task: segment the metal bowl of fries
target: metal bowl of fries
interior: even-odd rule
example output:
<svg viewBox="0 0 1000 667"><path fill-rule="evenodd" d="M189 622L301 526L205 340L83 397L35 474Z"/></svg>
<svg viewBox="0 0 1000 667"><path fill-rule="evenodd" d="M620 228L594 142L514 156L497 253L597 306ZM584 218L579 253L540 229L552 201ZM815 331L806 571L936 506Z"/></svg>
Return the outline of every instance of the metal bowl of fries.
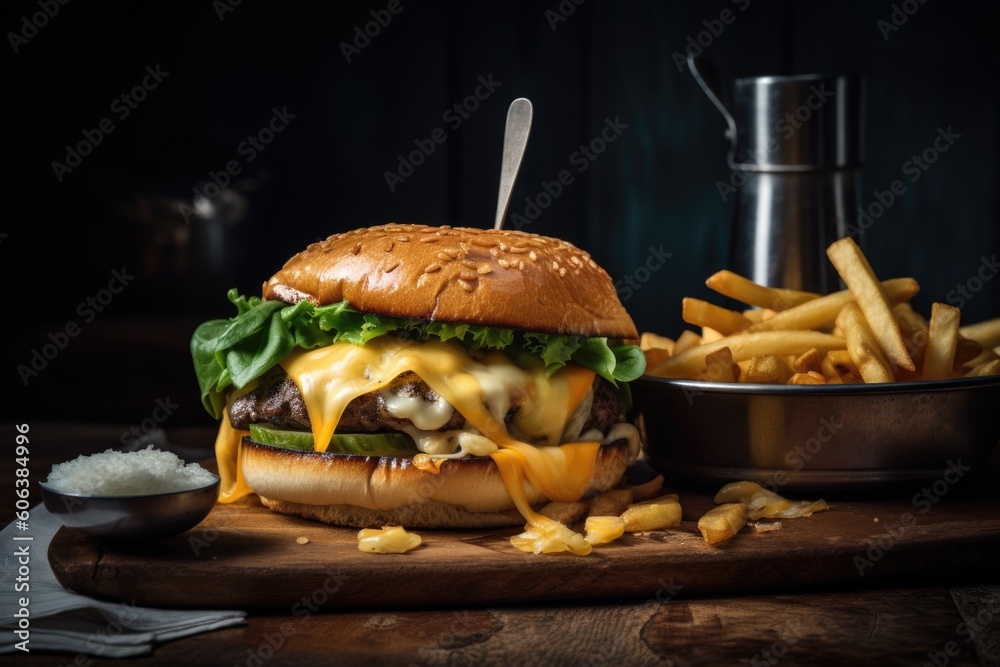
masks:
<svg viewBox="0 0 1000 667"><path fill-rule="evenodd" d="M719 271L705 282L710 289L752 307L740 313L696 299L683 299L683 321L701 329L701 334L688 330L675 340L645 332L640 343L647 358L647 375L633 386L650 463L665 471L713 481L746 479L774 487L822 489L844 488L937 477L949 469L962 473L988 459L1000 436L1000 421L994 413L1000 402L1000 318L961 326L961 311L947 304L933 303L929 321L914 310L908 301L921 289L915 278L880 280L855 242L848 237L832 243L826 252L848 289L824 295L760 285L728 271Z"/></svg>
<svg viewBox="0 0 1000 667"><path fill-rule="evenodd" d="M773 488L821 490L849 489L940 477L947 469L962 474L986 462L1000 439L1000 422L995 411L1000 404L1000 376L961 378L949 380L847 385L770 385L723 383L644 376L632 386L644 442L644 452L649 464L666 473L711 483L748 480Z"/></svg>

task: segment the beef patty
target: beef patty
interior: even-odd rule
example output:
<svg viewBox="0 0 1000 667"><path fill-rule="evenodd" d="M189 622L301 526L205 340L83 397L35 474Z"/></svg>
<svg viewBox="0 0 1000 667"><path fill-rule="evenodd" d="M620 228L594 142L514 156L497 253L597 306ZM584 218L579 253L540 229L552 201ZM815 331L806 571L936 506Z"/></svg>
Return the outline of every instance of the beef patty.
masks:
<svg viewBox="0 0 1000 667"><path fill-rule="evenodd" d="M234 428L244 430L252 423L263 423L299 430L311 430L311 425L303 398L296 384L280 367L276 367L262 377L257 388L235 399L229 410L230 422ZM409 419L396 417L388 412L381 392L374 392L355 398L347 406L335 431L345 433L400 431L412 425ZM622 421L617 396L613 387L600 377L596 377L593 386L594 396L590 415L582 431L594 428L606 433L612 425ZM408 397L419 397L428 402L437 402L441 397L411 371L397 377L389 386L389 392ZM463 429L466 420L455 410L448 422L439 430ZM519 406L514 405L506 416L507 423L512 419Z"/></svg>

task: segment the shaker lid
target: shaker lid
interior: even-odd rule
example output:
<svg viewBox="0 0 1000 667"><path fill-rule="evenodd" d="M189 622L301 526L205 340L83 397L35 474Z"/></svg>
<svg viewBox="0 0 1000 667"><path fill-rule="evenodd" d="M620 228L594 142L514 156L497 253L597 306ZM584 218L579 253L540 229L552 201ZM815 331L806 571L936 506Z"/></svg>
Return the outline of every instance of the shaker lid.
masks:
<svg viewBox="0 0 1000 667"><path fill-rule="evenodd" d="M730 168L751 171L803 171L859 167L861 160L861 117L863 86L861 77L816 74L794 76L763 76L736 79L730 111L732 115L732 148L729 158Z"/></svg>

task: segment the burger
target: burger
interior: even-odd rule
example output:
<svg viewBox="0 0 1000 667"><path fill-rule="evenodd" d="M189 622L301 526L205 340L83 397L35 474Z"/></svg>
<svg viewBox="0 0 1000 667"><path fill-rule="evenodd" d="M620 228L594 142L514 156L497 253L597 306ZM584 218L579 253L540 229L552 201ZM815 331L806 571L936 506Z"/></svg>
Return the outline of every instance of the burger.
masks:
<svg viewBox="0 0 1000 667"><path fill-rule="evenodd" d="M638 431L623 417L629 405L628 382L641 376L646 362L633 342L639 337L607 273L585 252L562 240L517 231L390 224L336 234L299 252L263 285L262 299L229 292L236 316L204 323L194 332L191 347L204 405L221 423L215 449L222 482L219 502L228 503L254 492L270 510L333 524L358 527L401 525L410 528L494 527L541 522L537 508L548 501L573 501L617 486L639 449Z"/></svg>

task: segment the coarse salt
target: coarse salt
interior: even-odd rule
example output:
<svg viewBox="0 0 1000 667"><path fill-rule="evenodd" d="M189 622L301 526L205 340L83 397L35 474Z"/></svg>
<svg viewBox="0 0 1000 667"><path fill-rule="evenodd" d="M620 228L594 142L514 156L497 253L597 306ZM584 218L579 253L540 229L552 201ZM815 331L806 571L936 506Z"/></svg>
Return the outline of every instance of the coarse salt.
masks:
<svg viewBox="0 0 1000 667"><path fill-rule="evenodd" d="M102 453L82 456L67 462L54 465L46 482L53 490L63 493L82 495L149 495L190 490L205 487L216 481L217 477L196 463L185 464L178 456L170 452L155 450L151 444L147 449L130 452L119 452L110 449Z"/></svg>

